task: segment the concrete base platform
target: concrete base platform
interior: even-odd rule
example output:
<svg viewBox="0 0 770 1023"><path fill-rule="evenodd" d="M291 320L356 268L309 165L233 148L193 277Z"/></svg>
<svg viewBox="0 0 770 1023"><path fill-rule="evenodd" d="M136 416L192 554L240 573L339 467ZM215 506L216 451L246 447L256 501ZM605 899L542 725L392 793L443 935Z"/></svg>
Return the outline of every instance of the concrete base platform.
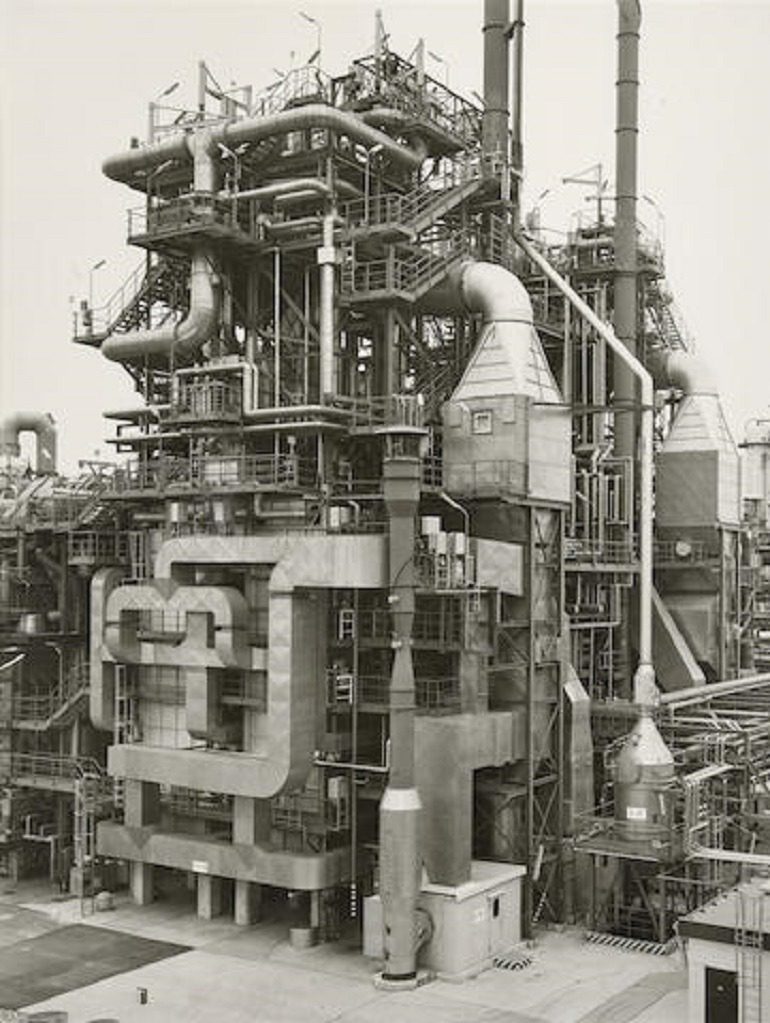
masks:
<svg viewBox="0 0 770 1023"><path fill-rule="evenodd" d="M413 990L390 991L373 989L373 971L378 965L364 959L353 941L298 950L289 945L287 924L270 920L248 929L229 920L201 921L196 917L194 904L166 903L160 900L143 910L119 901L115 912L99 915L94 922L140 935L182 935L193 949L37 1002L28 1011L60 1010L69 1012L71 1023L107 1017L126 1023L200 1023L221 1019L233 1023L331 1023L526 1023L666 1023L687 1018L686 973L679 953L666 958L587 945L578 930L542 931L531 950L532 965L522 970L489 969L463 984L436 981ZM3 945L19 940L18 912L22 921L44 921L42 914L25 912L0 897L0 968L3 963ZM47 903L46 911L62 913L78 903ZM148 1003L138 1004L137 988L147 988Z"/></svg>

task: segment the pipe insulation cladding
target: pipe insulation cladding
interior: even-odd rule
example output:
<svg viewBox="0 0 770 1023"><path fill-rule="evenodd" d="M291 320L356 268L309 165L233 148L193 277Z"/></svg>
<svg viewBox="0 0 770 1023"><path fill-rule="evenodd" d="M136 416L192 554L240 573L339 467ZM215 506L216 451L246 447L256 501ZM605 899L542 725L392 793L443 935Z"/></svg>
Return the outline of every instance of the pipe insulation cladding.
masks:
<svg viewBox="0 0 770 1023"><path fill-rule="evenodd" d="M0 453L17 458L20 454L19 437L21 433L30 432L34 433L36 438L36 472L40 474L55 475L57 470L57 432L53 417L49 413L19 412L0 421Z"/></svg>
<svg viewBox="0 0 770 1023"><path fill-rule="evenodd" d="M327 129L344 134L370 148L379 144L394 162L413 169L418 169L424 159L422 149L418 151L397 142L388 135L366 124L362 118L352 113L321 104L312 104L263 117L231 122L217 128L190 133L181 133L146 147L133 149L109 157L102 165L103 173L110 179L132 185L137 174L144 174L169 160L187 161L191 158L204 160L204 153L215 159L216 148L220 143L230 147L302 130ZM201 182L196 184L196 189L214 191L213 181L208 188Z"/></svg>
<svg viewBox="0 0 770 1023"><path fill-rule="evenodd" d="M190 282L190 307L186 317L178 323L154 329L144 329L111 335L102 343L101 352L106 358L119 362L129 362L154 357L173 358L178 362L186 362L194 357L206 341L217 331L219 306L216 280L208 247L200 246L193 252Z"/></svg>

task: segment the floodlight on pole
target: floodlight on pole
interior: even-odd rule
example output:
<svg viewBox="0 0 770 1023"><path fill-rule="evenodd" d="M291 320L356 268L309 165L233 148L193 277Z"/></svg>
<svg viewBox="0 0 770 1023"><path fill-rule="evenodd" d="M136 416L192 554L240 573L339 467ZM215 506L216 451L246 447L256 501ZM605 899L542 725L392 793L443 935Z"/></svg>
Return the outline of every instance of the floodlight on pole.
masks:
<svg viewBox="0 0 770 1023"><path fill-rule="evenodd" d="M444 69L444 84L448 89L449 77L449 64L447 60L433 51L429 50L427 52L429 57L439 64L443 65Z"/></svg>
<svg viewBox="0 0 770 1023"><path fill-rule="evenodd" d="M93 276L97 271L106 265L106 259L101 259L89 269L89 283L88 302L89 308L93 308Z"/></svg>
<svg viewBox="0 0 770 1023"><path fill-rule="evenodd" d="M300 10L298 13L304 20L315 27L317 35L316 44L316 51L311 57L308 62L309 64L314 62L318 58L319 67L321 62L322 44L322 27L319 20L303 11Z"/></svg>

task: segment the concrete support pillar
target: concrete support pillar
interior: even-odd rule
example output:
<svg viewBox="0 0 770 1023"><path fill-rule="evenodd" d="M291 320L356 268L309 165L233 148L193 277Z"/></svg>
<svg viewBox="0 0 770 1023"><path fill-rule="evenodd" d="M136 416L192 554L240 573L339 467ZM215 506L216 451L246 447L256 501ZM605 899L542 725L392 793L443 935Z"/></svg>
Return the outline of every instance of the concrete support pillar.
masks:
<svg viewBox="0 0 770 1023"><path fill-rule="evenodd" d="M235 880L234 916L236 925L249 926L261 920L262 900L262 886L254 882L243 880Z"/></svg>
<svg viewBox="0 0 770 1023"><path fill-rule="evenodd" d="M253 845L268 840L270 831L270 806L268 800L261 800L246 796L235 795L233 799L233 812L232 816L234 844Z"/></svg>
<svg viewBox="0 0 770 1023"><path fill-rule="evenodd" d="M321 922L321 891L310 891L310 927L316 929L320 928Z"/></svg>
<svg viewBox="0 0 770 1023"><path fill-rule="evenodd" d="M154 898L154 869L152 864L137 862L130 862L130 884L132 897L136 905L142 906L150 904Z"/></svg>
<svg viewBox="0 0 770 1023"><path fill-rule="evenodd" d="M156 783L139 781L132 779L126 779L124 783L124 818L126 826L133 827L142 827L160 823L160 786Z"/></svg>
<svg viewBox="0 0 770 1023"><path fill-rule="evenodd" d="M199 874L197 882L197 914L200 919L210 920L222 914L222 879L211 875Z"/></svg>

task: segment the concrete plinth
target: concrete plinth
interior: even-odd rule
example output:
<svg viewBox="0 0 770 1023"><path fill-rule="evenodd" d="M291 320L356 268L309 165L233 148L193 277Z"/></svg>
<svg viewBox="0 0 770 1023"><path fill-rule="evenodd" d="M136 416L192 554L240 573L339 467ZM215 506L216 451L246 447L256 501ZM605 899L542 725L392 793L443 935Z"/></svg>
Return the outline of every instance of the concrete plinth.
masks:
<svg viewBox="0 0 770 1023"><path fill-rule="evenodd" d="M130 862L130 885L132 897L136 905L149 905L154 899L154 872L152 864L148 864L140 862Z"/></svg>
<svg viewBox="0 0 770 1023"><path fill-rule="evenodd" d="M222 914L222 879L211 875L199 874L197 884L197 914L200 919L210 920Z"/></svg>
<svg viewBox="0 0 770 1023"><path fill-rule="evenodd" d="M261 899L262 891L261 886L253 882L237 880L235 882L234 913L235 923L244 926L249 926L259 921L261 917Z"/></svg>

